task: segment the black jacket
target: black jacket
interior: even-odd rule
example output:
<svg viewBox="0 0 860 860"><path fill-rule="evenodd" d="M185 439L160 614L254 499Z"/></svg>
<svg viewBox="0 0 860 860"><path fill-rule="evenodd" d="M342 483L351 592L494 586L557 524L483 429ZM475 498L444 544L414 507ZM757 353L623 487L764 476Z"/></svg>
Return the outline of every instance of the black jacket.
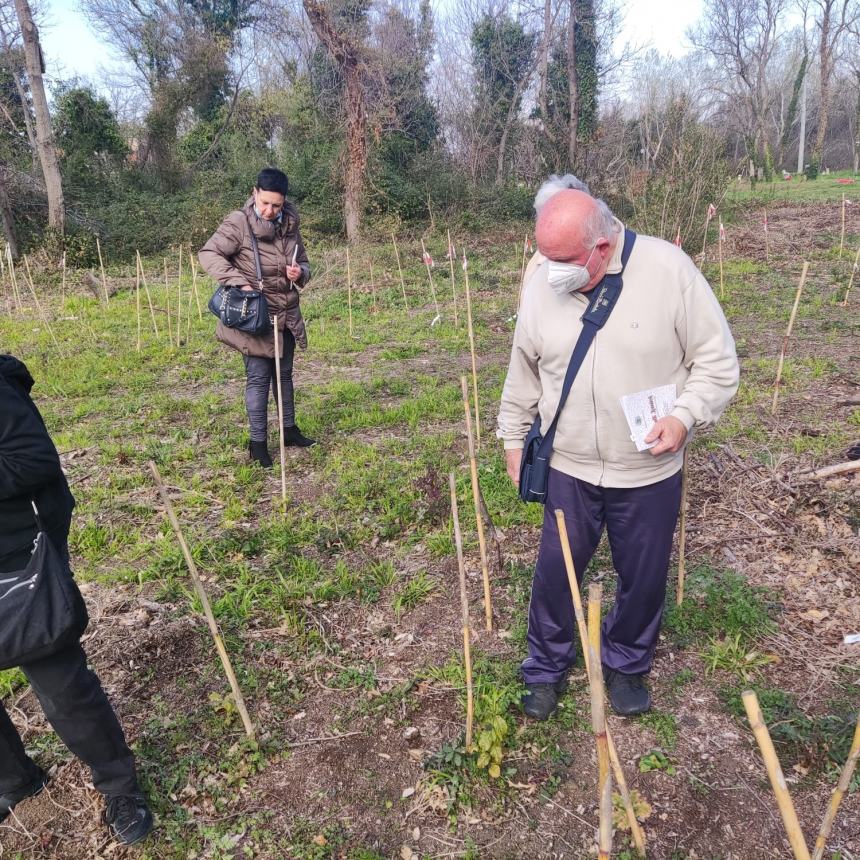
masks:
<svg viewBox="0 0 860 860"><path fill-rule="evenodd" d="M33 380L24 363L9 355L0 355L0 571L13 569L6 564L31 545L37 531L31 505L34 499L46 529L57 547L63 548L67 540L74 500L60 466L59 456L36 406L30 396Z"/></svg>

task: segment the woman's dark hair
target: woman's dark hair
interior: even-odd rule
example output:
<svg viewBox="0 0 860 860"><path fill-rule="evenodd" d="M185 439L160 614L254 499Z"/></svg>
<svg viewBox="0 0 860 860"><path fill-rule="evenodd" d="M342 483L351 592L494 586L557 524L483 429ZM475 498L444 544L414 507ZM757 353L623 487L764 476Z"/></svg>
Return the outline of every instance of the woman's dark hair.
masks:
<svg viewBox="0 0 860 860"><path fill-rule="evenodd" d="M288 190L288 179L285 173L275 168L271 168L267 167L260 171L256 180L255 187L259 190L270 191L282 194L286 197Z"/></svg>

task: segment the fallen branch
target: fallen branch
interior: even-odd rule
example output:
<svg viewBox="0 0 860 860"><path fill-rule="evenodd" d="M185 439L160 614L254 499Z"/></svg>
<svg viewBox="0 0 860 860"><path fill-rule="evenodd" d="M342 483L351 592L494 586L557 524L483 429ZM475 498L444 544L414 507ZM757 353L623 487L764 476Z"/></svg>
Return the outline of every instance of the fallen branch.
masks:
<svg viewBox="0 0 860 860"><path fill-rule="evenodd" d="M807 470L795 473L792 477L801 480L811 480L832 477L838 475L849 474L860 470L860 460L855 460L828 466L813 470Z"/></svg>

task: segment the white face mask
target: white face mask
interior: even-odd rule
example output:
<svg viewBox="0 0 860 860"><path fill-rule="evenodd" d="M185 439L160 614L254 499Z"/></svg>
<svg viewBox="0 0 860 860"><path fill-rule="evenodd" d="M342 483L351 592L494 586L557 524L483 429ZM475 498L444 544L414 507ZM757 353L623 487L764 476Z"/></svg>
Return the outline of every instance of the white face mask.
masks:
<svg viewBox="0 0 860 860"><path fill-rule="evenodd" d="M557 295L562 296L579 291L586 287L592 276L587 268L596 247L590 253L585 265L559 262L551 260L548 261L548 281L549 285Z"/></svg>

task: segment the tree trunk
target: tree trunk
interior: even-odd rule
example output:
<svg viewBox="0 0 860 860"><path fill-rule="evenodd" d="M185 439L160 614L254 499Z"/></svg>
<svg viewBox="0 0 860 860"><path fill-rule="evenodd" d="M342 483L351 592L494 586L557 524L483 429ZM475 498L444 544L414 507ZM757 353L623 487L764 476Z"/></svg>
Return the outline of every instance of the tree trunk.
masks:
<svg viewBox="0 0 860 860"><path fill-rule="evenodd" d="M344 182L344 219L348 242L355 243L360 237L367 156L367 123L362 76L362 66L359 46L345 38L336 28L325 3L320 0L303 0L303 5L315 33L339 68L345 84L346 140L347 147Z"/></svg>
<svg viewBox="0 0 860 860"><path fill-rule="evenodd" d="M14 0L24 45L25 65L29 82L35 117L36 133L39 157L44 177L48 202L48 218L49 226L62 233L64 229L64 205L62 183L43 79L43 60L37 28L34 22L28 0Z"/></svg>
<svg viewBox="0 0 860 860"><path fill-rule="evenodd" d="M860 168L860 70L855 72L857 83L857 100L855 118L855 122L853 146L853 171L856 174Z"/></svg>
<svg viewBox="0 0 860 860"><path fill-rule="evenodd" d="M577 140L579 120L578 89L575 36L576 16L576 0L569 0L569 22L567 35L569 94L569 137L568 150L569 170L575 171L577 152Z"/></svg>
<svg viewBox="0 0 860 860"><path fill-rule="evenodd" d="M9 247L10 252L13 259L19 258L19 250L15 233L13 212L10 205L6 188L6 176L4 167L0 167L0 221L2 225L3 232Z"/></svg>
<svg viewBox="0 0 860 860"><path fill-rule="evenodd" d="M820 55L819 59L820 71L819 103L818 126L813 152L813 161L817 166L821 166L824 142L828 126L831 94L830 85L830 79L832 71L832 49L830 31L830 3L825 3L826 8L822 12L820 43Z"/></svg>
<svg viewBox="0 0 860 860"><path fill-rule="evenodd" d="M541 49L539 71L539 107L545 135L549 133L549 122L547 96L548 80L548 60L552 39L552 0L545 0L544 7L544 29Z"/></svg>

